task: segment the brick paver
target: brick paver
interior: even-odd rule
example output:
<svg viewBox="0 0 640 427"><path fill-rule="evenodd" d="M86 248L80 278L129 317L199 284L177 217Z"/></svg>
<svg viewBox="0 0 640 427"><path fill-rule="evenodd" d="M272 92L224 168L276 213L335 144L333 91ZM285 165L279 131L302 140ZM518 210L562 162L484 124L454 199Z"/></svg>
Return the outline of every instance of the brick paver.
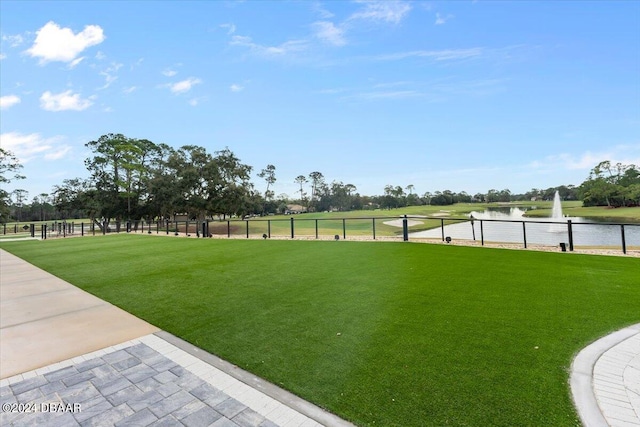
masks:
<svg viewBox="0 0 640 427"><path fill-rule="evenodd" d="M264 400L267 396L240 401L196 375L173 359L190 360L188 354L154 335L150 335L104 352L85 355L85 361L56 369L40 375L22 374L23 380L13 377L1 381L0 398L4 405L0 416L0 425L32 426L48 424L58 426L153 425L216 426L269 427L286 424L300 417L299 425L322 425L293 410L289 418L279 418L279 424L269 418L270 414L281 414L274 409L265 410ZM229 376L224 383L239 396L248 394L243 388L250 387ZM222 372L207 364L210 376L227 376ZM152 347L164 350L171 349L171 359ZM281 404L275 407L286 408Z"/></svg>
<svg viewBox="0 0 640 427"><path fill-rule="evenodd" d="M640 427L640 324L636 324L609 334L594 342L580 351L572 363L570 381L573 398L584 427Z"/></svg>
<svg viewBox="0 0 640 427"><path fill-rule="evenodd" d="M623 427L640 426L640 332L613 347L604 353L595 364L593 372L593 389L600 408L611 427Z"/></svg>

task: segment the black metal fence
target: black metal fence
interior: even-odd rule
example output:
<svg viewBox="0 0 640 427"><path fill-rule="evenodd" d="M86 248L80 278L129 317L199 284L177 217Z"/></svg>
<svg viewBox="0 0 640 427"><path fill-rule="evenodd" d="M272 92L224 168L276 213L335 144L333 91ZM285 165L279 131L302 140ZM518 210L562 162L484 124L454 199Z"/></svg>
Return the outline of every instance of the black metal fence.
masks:
<svg viewBox="0 0 640 427"><path fill-rule="evenodd" d="M340 239L375 240L463 242L474 241L481 245L492 244L518 245L526 248L532 246L553 246L564 251L572 251L576 248L620 249L625 255L629 250L640 251L640 224L587 222L568 219L563 221L533 220L477 219L421 216L345 218L306 218L302 215L288 218L273 218L234 219L210 221L152 221L92 222L55 221L48 223L16 224L2 224L2 238L27 237L42 239L115 233L128 233L159 234L200 238L209 237L235 238Z"/></svg>

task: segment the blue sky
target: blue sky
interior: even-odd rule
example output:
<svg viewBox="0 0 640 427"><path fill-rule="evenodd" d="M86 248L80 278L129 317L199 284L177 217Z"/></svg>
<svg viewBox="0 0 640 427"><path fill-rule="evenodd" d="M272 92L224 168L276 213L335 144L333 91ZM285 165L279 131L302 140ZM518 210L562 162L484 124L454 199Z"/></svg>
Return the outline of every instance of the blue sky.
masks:
<svg viewBox="0 0 640 427"><path fill-rule="evenodd" d="M0 69L0 144L20 156L27 179L10 185L28 190L30 198L69 178L88 176L83 161L89 154L83 144L111 132L177 147L188 144L202 145L212 152L228 147L257 173L268 164L276 165L275 194L296 195L295 176L320 170L328 182L335 180L355 185L361 194L382 194L385 185L414 185L418 194L446 189L473 193L508 188L515 193L565 184L579 185L598 162L608 160L640 164L640 1L497 1L415 2L340 1L62 2L0 1L1 54ZM256 189L263 191L264 183L255 177Z"/></svg>

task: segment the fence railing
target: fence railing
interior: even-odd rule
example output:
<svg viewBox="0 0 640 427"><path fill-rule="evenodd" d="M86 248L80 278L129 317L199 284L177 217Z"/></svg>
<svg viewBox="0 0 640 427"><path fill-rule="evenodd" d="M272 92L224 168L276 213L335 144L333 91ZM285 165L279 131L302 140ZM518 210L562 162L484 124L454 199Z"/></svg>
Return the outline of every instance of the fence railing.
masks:
<svg viewBox="0 0 640 427"><path fill-rule="evenodd" d="M542 220L471 219L463 218L415 216L393 217L327 218L293 217L287 218L266 219L262 218L197 221L172 221L168 220L148 222L143 221L93 222L54 221L49 223L3 224L0 229L3 237L28 237L42 239L115 233L133 233L179 235L201 238L206 237L249 238L278 238L386 240L409 241L440 240L444 242L461 241L474 241L480 244L502 244L521 245L525 248L533 245L557 247L562 250L573 251L576 247L618 249L626 254L628 250L640 251L640 224L587 222L568 219L560 221Z"/></svg>

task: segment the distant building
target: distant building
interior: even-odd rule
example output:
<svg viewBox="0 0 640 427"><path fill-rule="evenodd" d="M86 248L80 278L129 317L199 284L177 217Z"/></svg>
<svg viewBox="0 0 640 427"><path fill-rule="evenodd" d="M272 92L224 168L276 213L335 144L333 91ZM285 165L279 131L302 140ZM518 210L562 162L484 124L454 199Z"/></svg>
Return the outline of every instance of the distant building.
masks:
<svg viewBox="0 0 640 427"><path fill-rule="evenodd" d="M289 204L287 205L286 206L285 215L298 214L302 213L306 213L308 212L307 208L301 205Z"/></svg>

